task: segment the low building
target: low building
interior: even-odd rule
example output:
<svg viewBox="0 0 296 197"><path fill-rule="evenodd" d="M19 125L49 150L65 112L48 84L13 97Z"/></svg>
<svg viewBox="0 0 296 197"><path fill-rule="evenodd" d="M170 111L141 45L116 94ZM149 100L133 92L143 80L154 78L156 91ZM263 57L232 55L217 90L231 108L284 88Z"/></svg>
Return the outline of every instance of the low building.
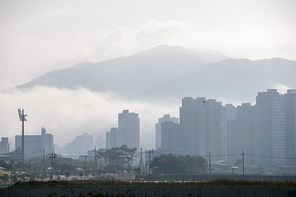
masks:
<svg viewBox="0 0 296 197"><path fill-rule="evenodd" d="M46 130L43 126L41 130L41 135L25 135L24 138L24 151L25 155L24 158L27 159L34 157L42 156L42 150L44 149L46 155L52 152L53 146L53 136L52 134L48 134L47 135ZM15 138L15 148L16 150L19 146L21 149L22 145L22 135L16 135Z"/></svg>

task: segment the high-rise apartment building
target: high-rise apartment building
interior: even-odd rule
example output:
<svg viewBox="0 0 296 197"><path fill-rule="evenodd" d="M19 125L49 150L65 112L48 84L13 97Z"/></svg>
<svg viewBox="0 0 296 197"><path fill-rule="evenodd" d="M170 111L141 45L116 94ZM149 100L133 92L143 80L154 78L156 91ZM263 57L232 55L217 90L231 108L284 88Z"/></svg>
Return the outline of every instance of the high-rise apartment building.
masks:
<svg viewBox="0 0 296 197"><path fill-rule="evenodd" d="M92 150L94 148L93 145L93 135L89 135L86 133L82 133L84 134L80 136L76 136L76 137L70 144L69 142L65 148L65 152L68 154L75 156L83 155L87 155L88 150Z"/></svg>
<svg viewBox="0 0 296 197"><path fill-rule="evenodd" d="M129 110L123 110L123 112L118 114L118 130L117 128L113 128L108 132L106 132L106 148L119 147L123 145L125 145L129 148L135 148L139 149L140 143L140 120L137 113L129 113Z"/></svg>
<svg viewBox="0 0 296 197"><path fill-rule="evenodd" d="M41 131L41 135L25 135L24 138L24 148L25 158L30 158L40 156L42 156L42 151L44 147L45 154L50 154L53 148L53 135L46 133L46 129L42 127ZM15 148L16 150L19 146L21 149L22 145L22 136L20 135L16 135L15 138Z"/></svg>
<svg viewBox="0 0 296 197"><path fill-rule="evenodd" d="M106 141L103 136L97 136L95 139L95 147L98 149L107 147L106 146Z"/></svg>
<svg viewBox="0 0 296 197"><path fill-rule="evenodd" d="M222 120L221 116L222 112L222 107L221 102L217 102L213 99L198 98L194 99L190 97L185 97L182 101L182 107L180 107L180 124L176 124L172 122L168 122L162 123L161 132L161 150L165 149L167 153L172 153L176 154L202 156L206 157L210 151L212 155L222 155ZM222 158L217 156L212 158L213 161L217 161ZM170 140L175 141L171 144ZM175 147L172 145L175 144Z"/></svg>
<svg viewBox="0 0 296 197"><path fill-rule="evenodd" d="M174 117L170 117L170 114L165 114L163 117L158 119L158 123L155 124L155 148L157 149L161 148L161 127L162 123L167 122L172 122L177 124L179 121L179 119Z"/></svg>
<svg viewBox="0 0 296 197"><path fill-rule="evenodd" d="M296 157L296 90L294 89L290 89L292 90L288 90L286 96L285 94L286 106L286 117L287 123L286 127L287 133L286 142L289 144L287 148L288 153L287 156L291 158L292 157ZM295 160L290 159L286 162L290 165L294 165L295 164Z"/></svg>
<svg viewBox="0 0 296 197"><path fill-rule="evenodd" d="M118 137L117 138L118 129L116 128L111 128L111 130L107 132L106 133L106 147L107 149L111 149L111 148L119 146Z"/></svg>
<svg viewBox="0 0 296 197"><path fill-rule="evenodd" d="M267 92L259 92L256 98L256 136L257 140L256 147L256 153L261 156L256 159L259 164L264 165L284 165L293 164L293 160L289 159L294 155L295 137L295 94L295 90L290 90L284 95L279 94L276 89L268 89Z"/></svg>
<svg viewBox="0 0 296 197"><path fill-rule="evenodd" d="M231 104L227 104L224 106L222 106L222 148L223 160L226 161L227 159L227 122L230 120L235 120L237 117L237 108Z"/></svg>
<svg viewBox="0 0 296 197"><path fill-rule="evenodd" d="M2 141L0 143L0 154L6 153L10 152L9 151L10 146L8 142L8 137L2 137Z"/></svg>
<svg viewBox="0 0 296 197"><path fill-rule="evenodd" d="M245 154L244 159L245 163L251 164L254 159L253 155L255 154L256 141L255 134L255 106L253 106L249 103L244 103L240 105L242 106L237 106L237 119L234 119L227 122L227 163L235 163L238 159L242 160L242 150Z"/></svg>
<svg viewBox="0 0 296 197"><path fill-rule="evenodd" d="M184 138L183 132L182 125L171 121L172 122L167 122L161 123L161 151L163 154L167 154L182 155L184 154L184 141L183 136Z"/></svg>
<svg viewBox="0 0 296 197"><path fill-rule="evenodd" d="M182 99L182 107L180 107L180 122L183 126L183 146L184 154L193 155L207 155L207 107L205 98L200 98L194 99L190 97L186 97Z"/></svg>
<svg viewBox="0 0 296 197"><path fill-rule="evenodd" d="M139 149L140 143L140 120L137 113L129 113L129 110L123 110L123 112L119 114L118 115L118 131L120 136L121 142L118 146L127 145L128 148L135 148Z"/></svg>

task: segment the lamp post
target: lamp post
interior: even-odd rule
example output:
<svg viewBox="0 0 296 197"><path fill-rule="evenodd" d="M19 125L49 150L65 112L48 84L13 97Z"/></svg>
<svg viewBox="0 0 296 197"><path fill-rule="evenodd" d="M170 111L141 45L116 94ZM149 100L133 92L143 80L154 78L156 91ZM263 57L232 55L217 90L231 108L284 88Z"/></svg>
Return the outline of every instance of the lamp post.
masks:
<svg viewBox="0 0 296 197"><path fill-rule="evenodd" d="M24 109L20 110L22 109L18 109L19 118L22 123L22 160L24 163L24 121L27 121L26 118L27 115L24 114Z"/></svg>

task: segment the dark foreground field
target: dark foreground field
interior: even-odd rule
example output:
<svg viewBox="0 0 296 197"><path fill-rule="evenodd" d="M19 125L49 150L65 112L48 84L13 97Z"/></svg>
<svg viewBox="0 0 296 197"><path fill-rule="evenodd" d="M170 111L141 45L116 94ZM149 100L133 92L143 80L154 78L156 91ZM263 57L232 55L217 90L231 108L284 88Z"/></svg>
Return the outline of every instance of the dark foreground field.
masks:
<svg viewBox="0 0 296 197"><path fill-rule="evenodd" d="M291 197L296 195L296 182L292 181L256 181L219 179L207 182L203 181L167 181L154 182L134 181L90 181L86 180L66 181L58 181L38 182L34 181L24 182L18 182L6 189L0 189L0 196L18 196L22 197L31 196L55 196L72 197L94 196L99 197L120 196L145 196L147 197L158 196L162 197L167 196L197 196L201 197L212 196L218 197L231 196L250 196L254 197L281 196Z"/></svg>

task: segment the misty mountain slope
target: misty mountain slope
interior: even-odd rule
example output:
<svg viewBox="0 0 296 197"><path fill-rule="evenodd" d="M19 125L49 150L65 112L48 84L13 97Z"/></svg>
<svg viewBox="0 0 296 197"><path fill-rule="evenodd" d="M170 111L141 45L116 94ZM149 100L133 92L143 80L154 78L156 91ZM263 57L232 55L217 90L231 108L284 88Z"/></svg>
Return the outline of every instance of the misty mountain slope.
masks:
<svg viewBox="0 0 296 197"><path fill-rule="evenodd" d="M226 56L218 51L211 49L205 48L201 49L193 48L191 49L189 49L198 55L202 57L209 63L211 63L218 62L222 60L228 59L230 58Z"/></svg>
<svg viewBox="0 0 296 197"><path fill-rule="evenodd" d="M170 81L150 90L141 92L139 96L146 98L150 96L154 97L173 98L182 98L186 96L199 97L216 98L222 100L227 100L245 102L254 102L257 92L264 91L273 87L274 85L281 84L294 89L296 85L296 80L295 76L296 70L296 62L278 58L272 58L274 59L253 61L245 59L230 59L211 64L206 65L189 74L174 80Z"/></svg>
<svg viewBox="0 0 296 197"><path fill-rule="evenodd" d="M36 85L48 86L61 88L62 87L74 89L80 86L87 88L93 91L112 91L129 95L139 91L152 88L175 78L178 78L195 70L204 65L207 61L198 55L190 50L175 46L158 46L146 51L140 52L128 57L122 57L97 63L81 63L69 68L50 72L31 81L25 84L18 86L18 88L30 88Z"/></svg>

